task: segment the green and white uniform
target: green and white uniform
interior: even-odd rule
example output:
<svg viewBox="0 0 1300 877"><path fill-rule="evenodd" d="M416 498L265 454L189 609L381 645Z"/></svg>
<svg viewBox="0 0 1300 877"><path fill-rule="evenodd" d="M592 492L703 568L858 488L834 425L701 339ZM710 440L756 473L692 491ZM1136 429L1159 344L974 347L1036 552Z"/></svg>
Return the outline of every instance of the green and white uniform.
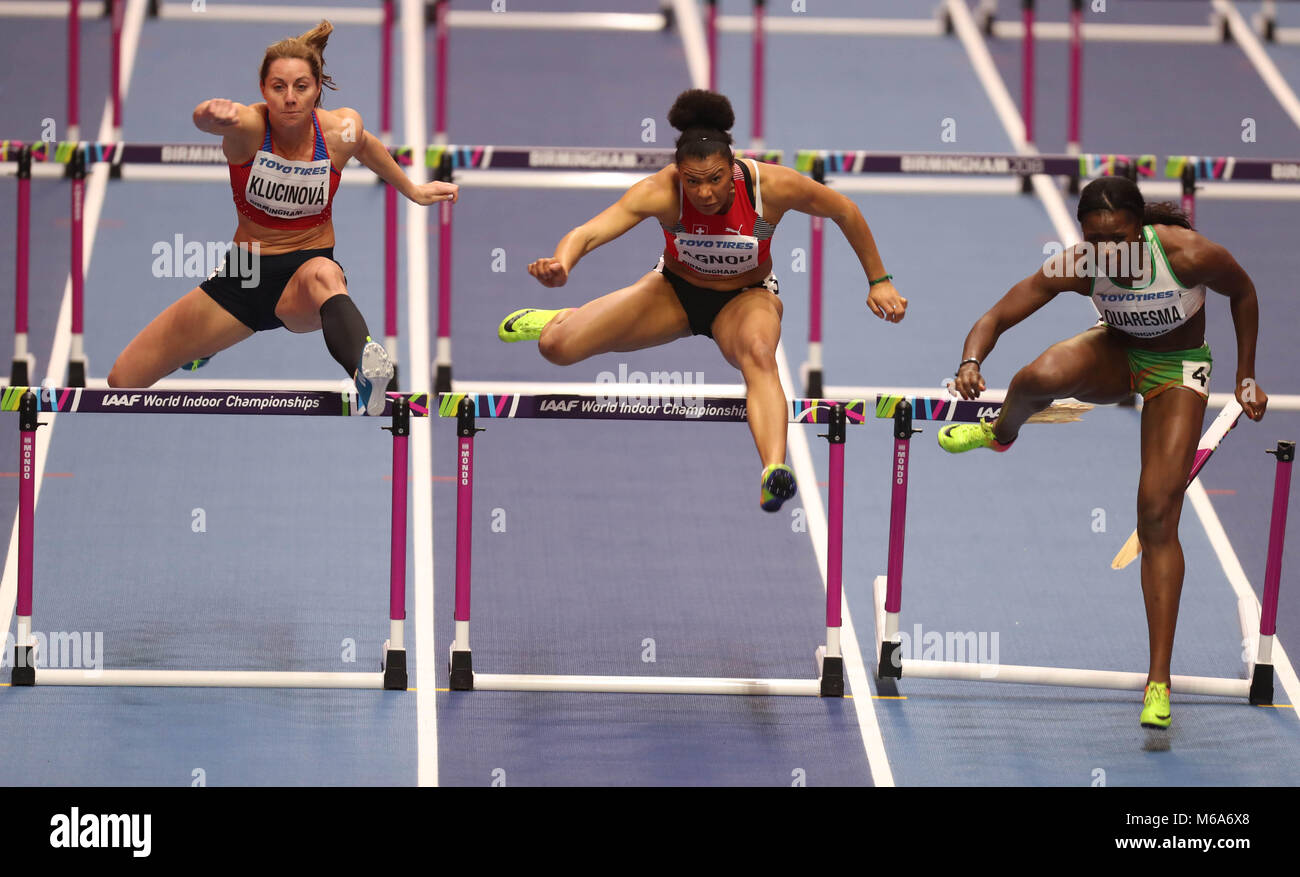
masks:
<svg viewBox="0 0 1300 877"><path fill-rule="evenodd" d="M1184 286L1175 275L1154 228L1148 224L1141 229L1150 255L1150 280L1142 287L1126 287L1105 276L1099 265L1091 285L1091 299L1100 316L1100 323L1137 338L1156 338L1185 325L1203 308L1206 294L1205 285ZM1148 400L1170 388L1183 387L1208 397L1212 359L1208 343L1193 349L1161 352L1129 347L1128 352L1132 388Z"/></svg>

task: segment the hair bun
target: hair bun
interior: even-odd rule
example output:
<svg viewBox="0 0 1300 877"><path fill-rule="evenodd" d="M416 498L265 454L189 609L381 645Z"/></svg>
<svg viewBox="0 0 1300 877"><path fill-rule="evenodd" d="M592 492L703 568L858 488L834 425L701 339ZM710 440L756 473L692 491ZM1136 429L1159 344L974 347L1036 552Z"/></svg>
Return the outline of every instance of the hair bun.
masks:
<svg viewBox="0 0 1300 877"><path fill-rule="evenodd" d="M669 123L676 129L683 132L695 128L704 128L717 130L725 133L731 129L735 122L735 114L730 102L724 95L701 89L692 89L679 94L667 116Z"/></svg>

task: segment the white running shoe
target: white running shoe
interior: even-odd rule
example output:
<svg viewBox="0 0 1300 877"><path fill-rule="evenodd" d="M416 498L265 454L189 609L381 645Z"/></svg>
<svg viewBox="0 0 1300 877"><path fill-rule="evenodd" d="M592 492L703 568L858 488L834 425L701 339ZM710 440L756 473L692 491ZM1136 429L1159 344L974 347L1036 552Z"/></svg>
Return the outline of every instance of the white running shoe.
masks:
<svg viewBox="0 0 1300 877"><path fill-rule="evenodd" d="M378 416L382 414L387 402L386 389L395 372L394 367L384 347L377 342L370 339L363 349L355 380L359 400L369 416Z"/></svg>

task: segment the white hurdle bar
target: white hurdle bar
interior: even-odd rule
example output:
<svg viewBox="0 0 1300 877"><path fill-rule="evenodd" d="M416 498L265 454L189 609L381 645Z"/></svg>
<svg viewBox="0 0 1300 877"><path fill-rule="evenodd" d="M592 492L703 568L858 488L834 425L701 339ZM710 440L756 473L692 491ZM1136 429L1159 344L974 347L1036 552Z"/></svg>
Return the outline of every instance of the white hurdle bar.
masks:
<svg viewBox="0 0 1300 877"><path fill-rule="evenodd" d="M37 667L37 674L39 686L205 687L290 688L385 689L385 674L380 672L236 671L124 670L108 670L58 669Z"/></svg>
<svg viewBox="0 0 1300 877"><path fill-rule="evenodd" d="M1027 665L1013 665L906 658L899 658L899 677L1041 685L1050 686L1143 691L1147 680L1146 673L1065 668ZM1251 680L1237 679L1172 675L1171 689L1180 693L1244 698L1250 696ZM877 641L885 648L887 643L899 644L898 613L885 612L886 575L876 576L873 584Z"/></svg>

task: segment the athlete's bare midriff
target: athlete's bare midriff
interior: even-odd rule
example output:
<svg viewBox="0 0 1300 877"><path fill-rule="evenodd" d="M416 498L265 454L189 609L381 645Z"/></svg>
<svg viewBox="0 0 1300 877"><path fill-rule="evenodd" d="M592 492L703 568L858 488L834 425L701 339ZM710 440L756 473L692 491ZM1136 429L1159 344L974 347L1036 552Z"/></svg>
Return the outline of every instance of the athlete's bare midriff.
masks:
<svg viewBox="0 0 1300 877"><path fill-rule="evenodd" d="M665 252L664 256L665 269L686 280L697 287L722 292L728 292L762 285L763 281L772 273L772 261L769 259L753 270L734 277L722 278L699 275Z"/></svg>
<svg viewBox="0 0 1300 877"><path fill-rule="evenodd" d="M285 229L269 228L256 223L240 214L234 240L235 245L258 243L260 255L275 255L304 250L331 248L335 245L335 237L331 220L316 226L299 229Z"/></svg>

